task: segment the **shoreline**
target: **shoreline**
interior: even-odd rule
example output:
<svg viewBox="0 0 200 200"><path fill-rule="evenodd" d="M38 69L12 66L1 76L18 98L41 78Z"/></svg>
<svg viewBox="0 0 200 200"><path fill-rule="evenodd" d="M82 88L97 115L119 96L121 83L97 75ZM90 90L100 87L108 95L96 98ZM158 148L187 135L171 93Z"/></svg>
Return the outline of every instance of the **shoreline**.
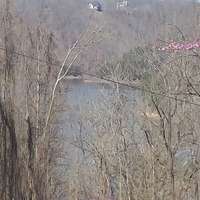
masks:
<svg viewBox="0 0 200 200"><path fill-rule="evenodd" d="M88 83L101 84L110 84L108 85L115 84L110 82L110 81L99 79L101 78L96 78L87 76L83 77L84 76L76 76L78 77L73 76L69 76L67 77L63 80L68 81L76 81L84 83ZM126 84L134 87L134 86L136 87L141 86L142 82L138 80L136 81L118 81L122 84Z"/></svg>

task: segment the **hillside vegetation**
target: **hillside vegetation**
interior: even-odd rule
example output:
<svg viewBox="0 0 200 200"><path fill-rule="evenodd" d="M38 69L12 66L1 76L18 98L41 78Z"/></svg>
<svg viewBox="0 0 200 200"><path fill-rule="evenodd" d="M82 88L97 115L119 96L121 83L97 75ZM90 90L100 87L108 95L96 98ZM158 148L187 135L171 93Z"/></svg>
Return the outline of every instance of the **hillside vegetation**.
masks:
<svg viewBox="0 0 200 200"><path fill-rule="evenodd" d="M200 5L197 1L181 0L130 0L129 6L120 10L116 10L115 1L101 1L104 10L100 12L88 8L86 0L0 0L0 160L0 200L162 200L200 200L200 194L200 41L199 37L200 27ZM71 108L67 98L71 91L68 86L71 75L78 76L79 80L72 83L86 84L85 75L101 80L106 90L101 91L101 101L91 101L87 92L84 96L85 104L75 105L76 109ZM80 88L72 101L78 100L82 92ZM103 86L97 82L91 90L94 94L96 85ZM86 80L93 86L92 80ZM139 81L138 86L134 83Z"/></svg>
<svg viewBox="0 0 200 200"><path fill-rule="evenodd" d="M69 1L61 0L57 1L47 0L43 1L23 0L19 0L19 15L24 17L25 21L35 24L41 23L54 33L58 46L58 54L62 60L63 52L89 27L95 30L101 30L102 33L98 36L98 43L91 48L87 54L83 56L80 65L85 69L96 71L96 67L103 62L111 61L115 61L122 57L123 54L138 46L150 45L152 47L157 45L157 41L164 38L170 40L180 36L173 25L177 25L190 40L197 36L194 34L194 24L198 23L199 18L197 12L199 5L188 1L179 1L169 0L171 1L147 0L140 1L134 0L130 0L127 8L120 10L116 10L114 1L101 1L104 6L103 12L96 12L88 9L87 1L83 0L67 0Z"/></svg>

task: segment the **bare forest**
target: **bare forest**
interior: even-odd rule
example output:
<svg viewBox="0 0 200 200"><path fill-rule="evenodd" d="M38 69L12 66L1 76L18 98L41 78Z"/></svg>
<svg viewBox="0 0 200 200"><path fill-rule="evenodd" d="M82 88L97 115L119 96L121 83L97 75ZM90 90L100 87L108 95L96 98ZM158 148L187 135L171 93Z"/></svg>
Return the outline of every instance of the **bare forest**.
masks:
<svg viewBox="0 0 200 200"><path fill-rule="evenodd" d="M77 0L0 0L0 189L0 200L200 200L200 34L200 2L193 0L102 0L97 1Z"/></svg>

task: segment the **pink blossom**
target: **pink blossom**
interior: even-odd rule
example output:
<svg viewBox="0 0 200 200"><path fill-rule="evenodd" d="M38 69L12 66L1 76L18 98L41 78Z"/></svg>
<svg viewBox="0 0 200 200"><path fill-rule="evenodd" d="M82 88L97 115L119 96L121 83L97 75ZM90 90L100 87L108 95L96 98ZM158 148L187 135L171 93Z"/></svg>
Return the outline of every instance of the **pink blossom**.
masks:
<svg viewBox="0 0 200 200"><path fill-rule="evenodd" d="M163 47L162 47L158 49L162 51L166 51L173 50L171 51L184 50L191 50L200 48L200 41L198 38L198 40L190 42L175 42L173 41L171 42L167 45Z"/></svg>

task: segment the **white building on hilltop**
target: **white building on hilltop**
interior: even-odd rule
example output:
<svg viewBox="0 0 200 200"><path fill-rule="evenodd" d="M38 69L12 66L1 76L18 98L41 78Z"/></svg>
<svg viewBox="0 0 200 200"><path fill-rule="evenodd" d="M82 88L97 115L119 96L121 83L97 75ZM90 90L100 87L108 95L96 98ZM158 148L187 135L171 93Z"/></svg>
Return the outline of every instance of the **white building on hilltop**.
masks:
<svg viewBox="0 0 200 200"><path fill-rule="evenodd" d="M89 10L90 9L95 10L100 12L101 10L102 12L102 5L97 1L92 1L88 3Z"/></svg>
<svg viewBox="0 0 200 200"><path fill-rule="evenodd" d="M128 5L128 0L119 0L121 1L117 2L117 9L121 9L127 7Z"/></svg>

